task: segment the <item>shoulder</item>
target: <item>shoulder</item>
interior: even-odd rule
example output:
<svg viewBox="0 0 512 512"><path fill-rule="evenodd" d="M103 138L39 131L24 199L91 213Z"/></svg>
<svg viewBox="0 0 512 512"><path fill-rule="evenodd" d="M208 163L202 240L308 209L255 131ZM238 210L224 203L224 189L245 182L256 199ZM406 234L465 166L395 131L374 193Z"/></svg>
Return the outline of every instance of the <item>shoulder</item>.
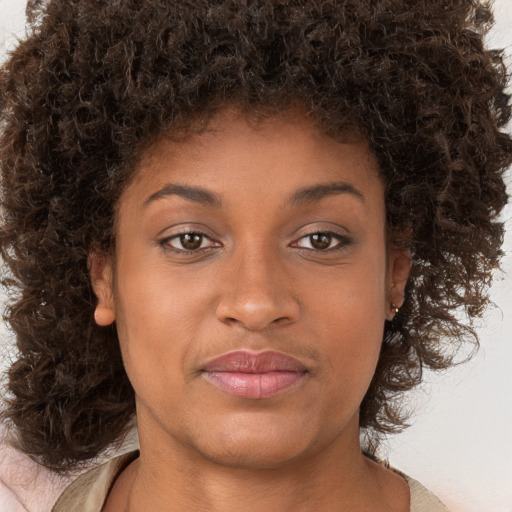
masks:
<svg viewBox="0 0 512 512"><path fill-rule="evenodd" d="M102 509L107 496L114 481L126 466L138 456L138 451L133 451L117 457L81 475L65 489L53 507L52 512L68 512L72 510L75 512L100 512Z"/></svg>
<svg viewBox="0 0 512 512"><path fill-rule="evenodd" d="M370 456L369 458L379 465L401 477L408 484L410 499L409 512L449 512L448 508L443 504L441 500L419 482L391 465L389 461L377 459Z"/></svg>
<svg viewBox="0 0 512 512"><path fill-rule="evenodd" d="M446 506L431 492L427 489L419 482L404 474L402 474L409 486L411 499L410 504L410 512L449 512Z"/></svg>

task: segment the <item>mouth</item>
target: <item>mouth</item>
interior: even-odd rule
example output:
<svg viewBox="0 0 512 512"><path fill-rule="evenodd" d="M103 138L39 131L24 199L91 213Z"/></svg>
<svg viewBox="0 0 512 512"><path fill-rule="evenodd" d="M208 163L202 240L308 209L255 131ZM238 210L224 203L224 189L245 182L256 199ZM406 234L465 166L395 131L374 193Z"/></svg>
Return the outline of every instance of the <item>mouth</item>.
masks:
<svg viewBox="0 0 512 512"><path fill-rule="evenodd" d="M207 363L203 369L203 376L212 384L223 391L234 396L255 399L268 398L280 394L297 385L304 379L307 373L306 367L290 356L275 351L255 352L243 350L225 354Z"/></svg>

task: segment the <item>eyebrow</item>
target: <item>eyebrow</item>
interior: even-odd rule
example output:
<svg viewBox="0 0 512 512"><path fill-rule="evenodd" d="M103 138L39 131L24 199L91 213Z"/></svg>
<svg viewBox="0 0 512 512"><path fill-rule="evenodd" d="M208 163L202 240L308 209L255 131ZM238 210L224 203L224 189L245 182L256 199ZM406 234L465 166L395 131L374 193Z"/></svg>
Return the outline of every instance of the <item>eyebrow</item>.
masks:
<svg viewBox="0 0 512 512"><path fill-rule="evenodd" d="M351 184L344 182L338 181L334 182L323 183L299 189L290 197L289 204L292 206L300 206L317 202L328 196L349 193L365 204L365 199L364 194ZM218 195L206 189L200 187L169 183L156 192L149 196L144 203L145 208L149 204L157 200L170 196L175 195L196 203L217 208L222 207L222 200Z"/></svg>
<svg viewBox="0 0 512 512"><path fill-rule="evenodd" d="M211 206L218 208L222 206L222 201L218 195L204 188L171 183L166 185L162 188L148 197L144 203L144 207L150 203L159 199L174 195L181 197L192 202L204 205Z"/></svg>
<svg viewBox="0 0 512 512"><path fill-rule="evenodd" d="M291 206L299 206L316 202L328 196L348 193L359 199L364 205L365 201L365 197L363 193L351 184L340 181L324 183L308 187L301 188L294 193L290 201Z"/></svg>

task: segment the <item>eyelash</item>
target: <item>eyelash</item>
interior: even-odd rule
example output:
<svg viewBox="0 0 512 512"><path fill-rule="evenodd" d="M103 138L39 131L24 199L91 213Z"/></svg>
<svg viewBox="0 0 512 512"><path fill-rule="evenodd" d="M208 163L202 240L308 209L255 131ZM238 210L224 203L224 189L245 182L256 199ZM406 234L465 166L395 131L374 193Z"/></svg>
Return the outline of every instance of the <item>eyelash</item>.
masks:
<svg viewBox="0 0 512 512"><path fill-rule="evenodd" d="M335 252L341 252L347 249L348 246L352 244L352 240L345 235L331 231L313 231L302 236L293 243L296 243L301 240L316 234L328 235L340 243L334 247L325 249L303 248L299 247L299 249L320 254L325 254ZM158 245L164 249L182 255L196 255L212 247L199 248L195 250L177 249L169 246L170 241L179 238L184 235L197 235L212 241L217 244L219 243L213 241L206 233L196 230L183 230L171 236L163 238L162 240L158 241Z"/></svg>
<svg viewBox="0 0 512 512"><path fill-rule="evenodd" d="M299 248L308 251L312 251L319 254L322 254L345 251L350 244L351 246L352 240L348 236L335 232L326 230L328 231L315 231L306 234L300 237L297 241L292 243L296 243L300 240L305 239L314 235L320 234L329 236L333 239L338 241L337 245L333 247L325 249L305 248Z"/></svg>
<svg viewBox="0 0 512 512"><path fill-rule="evenodd" d="M211 247L200 248L196 250L177 249L169 246L170 241L175 239L179 239L182 235L197 235L210 240L212 239L205 233L198 230L188 230L184 229L171 236L163 238L162 240L158 241L158 245L160 246L165 250L173 252L182 255L196 255Z"/></svg>

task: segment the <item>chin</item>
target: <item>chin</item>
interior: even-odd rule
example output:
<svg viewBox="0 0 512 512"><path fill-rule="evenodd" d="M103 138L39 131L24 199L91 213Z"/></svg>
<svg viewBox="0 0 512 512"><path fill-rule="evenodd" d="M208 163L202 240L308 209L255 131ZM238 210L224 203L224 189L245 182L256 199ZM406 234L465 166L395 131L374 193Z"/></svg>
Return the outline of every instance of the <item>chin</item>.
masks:
<svg viewBox="0 0 512 512"><path fill-rule="evenodd" d="M284 428L280 429L275 426L271 428L265 428L249 430L245 429L223 429L216 432L212 429L203 435L196 435L194 439L189 439L190 444L197 453L207 460L215 464L230 468L245 469L272 469L281 468L285 465L300 458L310 451L314 440L309 436L300 435L296 428L291 430Z"/></svg>
<svg viewBox="0 0 512 512"><path fill-rule="evenodd" d="M296 460L300 458L301 453L293 450L275 450L273 446L263 446L261 444L251 444L251 446L232 446L223 450L214 450L198 449L198 453L206 460L216 465L231 469L260 470L280 469Z"/></svg>

